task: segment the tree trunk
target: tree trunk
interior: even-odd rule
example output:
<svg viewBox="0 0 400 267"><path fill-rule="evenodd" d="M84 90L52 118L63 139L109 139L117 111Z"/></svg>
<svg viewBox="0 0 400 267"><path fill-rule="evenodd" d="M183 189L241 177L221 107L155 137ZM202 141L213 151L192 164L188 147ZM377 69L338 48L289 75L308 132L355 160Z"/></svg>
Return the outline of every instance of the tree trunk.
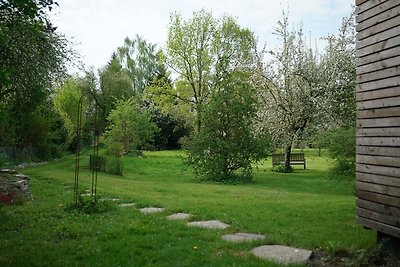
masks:
<svg viewBox="0 0 400 267"><path fill-rule="evenodd" d="M291 154L292 144L291 144L287 146L285 154L285 171L288 172L290 171L290 166Z"/></svg>

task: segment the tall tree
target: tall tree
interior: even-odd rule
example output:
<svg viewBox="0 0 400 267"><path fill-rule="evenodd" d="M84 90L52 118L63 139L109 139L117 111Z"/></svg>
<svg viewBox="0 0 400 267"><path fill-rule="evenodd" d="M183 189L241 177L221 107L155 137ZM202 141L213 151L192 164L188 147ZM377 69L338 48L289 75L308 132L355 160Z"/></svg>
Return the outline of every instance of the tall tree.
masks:
<svg viewBox="0 0 400 267"><path fill-rule="evenodd" d="M204 107L208 100L212 88L230 72L250 66L254 63L254 54L256 46L256 41L251 31L240 27L234 19L228 16L223 17L218 20L212 17L211 14L203 10L193 13L193 17L188 20L183 20L181 15L174 13L171 16L168 35L167 46L167 64L179 75L180 87L173 95L177 101L182 101L190 104L196 115L196 130L199 131L202 123L202 115ZM179 93L179 89L186 92Z"/></svg>
<svg viewBox="0 0 400 267"><path fill-rule="evenodd" d="M142 94L145 89L152 81L154 76L156 76L161 72L165 70L157 57L158 51L156 51L156 45L148 42L139 36L137 34L134 39L126 38L124 42L123 46L118 48L118 58L122 67L126 69L128 74L131 79L132 83L132 88L135 95Z"/></svg>
<svg viewBox="0 0 400 267"><path fill-rule="evenodd" d="M33 0L22 1L18 0L11 0L7 1L1 1L0 10L0 102L1 113L6 112L10 117L6 139L0 138L1 146L26 146L30 141L25 138L29 123L26 115L36 110L48 97L54 84L66 71L66 63L69 56L68 43L64 37L56 32L56 28L51 24L46 14L55 5L55 1Z"/></svg>
<svg viewBox="0 0 400 267"><path fill-rule="evenodd" d="M284 16L283 20L279 22L276 30L276 34L281 42L280 47L274 51L268 51L271 58L268 62L265 69L260 62L259 69L262 77L260 81L262 89L260 95L264 102L262 112L264 117L263 122L274 137L276 142L285 147L285 167L286 171L290 171L290 160L293 143L299 138L314 119L319 115L320 107L323 103L321 100L324 91L319 72L317 56L311 48L307 47L301 27L296 30L289 30L288 16Z"/></svg>

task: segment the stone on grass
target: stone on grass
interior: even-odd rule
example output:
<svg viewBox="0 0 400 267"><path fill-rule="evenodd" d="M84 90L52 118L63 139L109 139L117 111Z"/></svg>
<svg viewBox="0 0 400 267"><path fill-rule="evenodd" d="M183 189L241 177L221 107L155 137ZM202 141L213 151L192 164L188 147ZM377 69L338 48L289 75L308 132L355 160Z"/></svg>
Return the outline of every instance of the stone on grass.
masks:
<svg viewBox="0 0 400 267"><path fill-rule="evenodd" d="M274 261L278 263L285 264L296 263L303 264L311 257L312 251L289 247L285 246L275 245L263 245L265 246L260 246L253 249L252 252L254 255L259 257L263 259Z"/></svg>
<svg viewBox="0 0 400 267"><path fill-rule="evenodd" d="M265 237L264 235L248 233L237 233L233 234L229 234L222 236L222 239L231 242L243 242L248 241L261 240L265 239Z"/></svg>
<svg viewBox="0 0 400 267"><path fill-rule="evenodd" d="M205 228L214 229L224 229L230 226L218 220L210 220L208 221L201 221L189 222L187 225L189 226Z"/></svg>
<svg viewBox="0 0 400 267"><path fill-rule="evenodd" d="M184 220L188 219L193 215L186 213L177 213L170 215L166 218L169 220Z"/></svg>
<svg viewBox="0 0 400 267"><path fill-rule="evenodd" d="M122 203L117 206L124 207L130 207L135 205L135 203Z"/></svg>
<svg viewBox="0 0 400 267"><path fill-rule="evenodd" d="M145 207L147 208L143 208L139 209L141 213L146 214L150 214L162 212L166 209L163 208L151 207Z"/></svg>

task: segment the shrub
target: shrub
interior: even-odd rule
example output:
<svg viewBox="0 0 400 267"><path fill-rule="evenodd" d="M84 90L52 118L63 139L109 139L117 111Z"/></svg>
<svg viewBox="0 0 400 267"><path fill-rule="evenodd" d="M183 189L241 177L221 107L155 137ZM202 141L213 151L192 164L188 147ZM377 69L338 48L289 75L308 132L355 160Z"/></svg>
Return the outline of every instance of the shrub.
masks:
<svg viewBox="0 0 400 267"><path fill-rule="evenodd" d="M123 169L123 162L121 158L122 157L108 156L106 159L105 168L105 172L107 173L119 175L122 175Z"/></svg>
<svg viewBox="0 0 400 267"><path fill-rule="evenodd" d="M203 118L201 127L199 132L194 134L186 145L188 152L188 158L187 162L193 169L197 177L205 180L219 182L248 182L252 180L252 163L260 159L266 155L266 149L269 139L255 133L254 128L254 121L256 117L257 107L257 101L254 96L254 92L252 87L247 81L247 75L242 73L236 73L219 85L220 87L212 96L210 101L202 113Z"/></svg>

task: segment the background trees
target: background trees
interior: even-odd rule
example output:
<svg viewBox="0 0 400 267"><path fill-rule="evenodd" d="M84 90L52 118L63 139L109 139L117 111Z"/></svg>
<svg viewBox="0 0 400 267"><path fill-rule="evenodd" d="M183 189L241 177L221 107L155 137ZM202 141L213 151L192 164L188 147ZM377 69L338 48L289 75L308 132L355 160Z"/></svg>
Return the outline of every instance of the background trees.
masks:
<svg viewBox="0 0 400 267"><path fill-rule="evenodd" d="M188 103L195 112L196 119L195 126L196 131L200 130L202 122L202 112L213 88L226 74L237 69L243 68L254 63L254 59L256 44L255 38L250 30L241 28L232 17L226 16L218 20L212 17L211 13L202 10L193 13L193 17L186 21L177 13L172 14L169 28L167 44L167 64L179 75L180 89L187 93L175 92L176 101Z"/></svg>
<svg viewBox="0 0 400 267"><path fill-rule="evenodd" d="M51 10L55 3L51 1L32 0L24 1L13 0L9 1L1 1L0 12L0 101L1 123L6 125L0 138L0 146L14 148L14 159L17 151L23 148L29 149L38 145L36 142L45 138L34 139L30 137L45 133L47 131L37 132L30 132L36 130L31 127L32 120L41 121L47 118L38 118L40 106L45 105L54 83L64 75L66 70L66 63L70 55L66 39L58 33L47 18L47 11Z"/></svg>

